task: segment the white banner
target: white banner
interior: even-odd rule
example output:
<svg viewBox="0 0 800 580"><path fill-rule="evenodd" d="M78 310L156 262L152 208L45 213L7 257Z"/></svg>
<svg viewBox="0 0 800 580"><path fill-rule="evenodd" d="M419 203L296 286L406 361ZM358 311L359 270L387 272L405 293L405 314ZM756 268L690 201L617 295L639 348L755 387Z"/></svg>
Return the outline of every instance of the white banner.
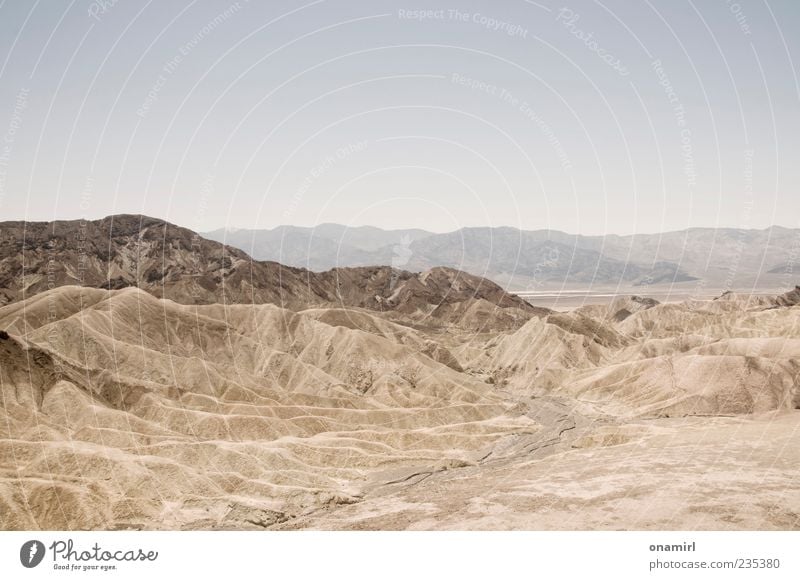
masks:
<svg viewBox="0 0 800 580"><path fill-rule="evenodd" d="M424 578L492 579L497 578L763 578L800 578L797 553L800 535L793 532L730 533L726 532L247 532L1 532L0 537L0 577L5 578L213 578L307 578L343 579Z"/></svg>

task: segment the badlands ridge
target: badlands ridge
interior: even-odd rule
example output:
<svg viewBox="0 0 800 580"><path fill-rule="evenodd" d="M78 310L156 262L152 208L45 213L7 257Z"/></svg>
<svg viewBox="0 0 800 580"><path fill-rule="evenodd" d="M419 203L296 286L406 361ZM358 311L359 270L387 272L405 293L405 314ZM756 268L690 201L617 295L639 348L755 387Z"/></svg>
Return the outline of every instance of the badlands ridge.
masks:
<svg viewBox="0 0 800 580"><path fill-rule="evenodd" d="M484 279L444 267L416 274L385 267L346 268L320 273L252 260L242 252L152 218L118 216L96 222L0 223L0 371L0 529L800 529L800 390L800 288L772 298L727 293L715 300L663 304L633 296L560 314L532 306Z"/></svg>

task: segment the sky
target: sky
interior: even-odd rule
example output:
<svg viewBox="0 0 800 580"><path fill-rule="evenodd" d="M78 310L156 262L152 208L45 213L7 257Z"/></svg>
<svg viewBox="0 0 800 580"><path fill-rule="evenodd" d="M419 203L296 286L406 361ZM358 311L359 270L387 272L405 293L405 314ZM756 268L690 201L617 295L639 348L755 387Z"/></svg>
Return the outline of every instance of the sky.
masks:
<svg viewBox="0 0 800 580"><path fill-rule="evenodd" d="M96 219L115 213L143 213L203 232L219 228L270 228L283 224L309 226L324 222L444 231L480 226L555 229L587 235L649 233L696 227L800 227L800 36L800 3L794 0L490 1L203 1L80 0L64 1L0 0L0 220Z"/></svg>

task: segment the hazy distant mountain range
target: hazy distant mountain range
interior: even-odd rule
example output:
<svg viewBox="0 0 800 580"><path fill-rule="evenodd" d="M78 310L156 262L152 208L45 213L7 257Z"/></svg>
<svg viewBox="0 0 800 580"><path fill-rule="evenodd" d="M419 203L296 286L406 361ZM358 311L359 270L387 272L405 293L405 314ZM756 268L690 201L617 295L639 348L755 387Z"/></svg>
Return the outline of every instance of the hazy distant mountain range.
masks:
<svg viewBox="0 0 800 580"><path fill-rule="evenodd" d="M583 236L552 230L525 231L508 227L488 228L464 228L451 233L437 234L418 229L387 230L371 227L351 227L335 224L323 224L312 228L283 226L268 230L216 230L201 235L244 250L255 258L318 271L347 266L389 265L411 271L423 271L436 266L446 266L489 278L511 289L519 290L579 286L584 287L639 286L687 283L715 288L791 287L797 278L795 263L800 257L800 230L778 227L761 230L697 228L658 234Z"/></svg>

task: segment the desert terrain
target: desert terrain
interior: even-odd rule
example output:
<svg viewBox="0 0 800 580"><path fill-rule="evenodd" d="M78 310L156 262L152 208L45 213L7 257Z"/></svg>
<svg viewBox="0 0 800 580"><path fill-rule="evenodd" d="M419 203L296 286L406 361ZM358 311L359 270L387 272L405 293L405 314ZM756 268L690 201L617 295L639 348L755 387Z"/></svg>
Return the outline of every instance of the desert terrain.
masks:
<svg viewBox="0 0 800 580"><path fill-rule="evenodd" d="M662 302L651 297L627 296L557 310L533 305L484 278L442 266L415 273L382 265L315 271L252 259L248 254L160 220L138 216L117 216L94 222L0 223L0 529L275 529L529 529L708 529L783 530L800 528L800 288L773 294L725 293L710 299Z"/></svg>

